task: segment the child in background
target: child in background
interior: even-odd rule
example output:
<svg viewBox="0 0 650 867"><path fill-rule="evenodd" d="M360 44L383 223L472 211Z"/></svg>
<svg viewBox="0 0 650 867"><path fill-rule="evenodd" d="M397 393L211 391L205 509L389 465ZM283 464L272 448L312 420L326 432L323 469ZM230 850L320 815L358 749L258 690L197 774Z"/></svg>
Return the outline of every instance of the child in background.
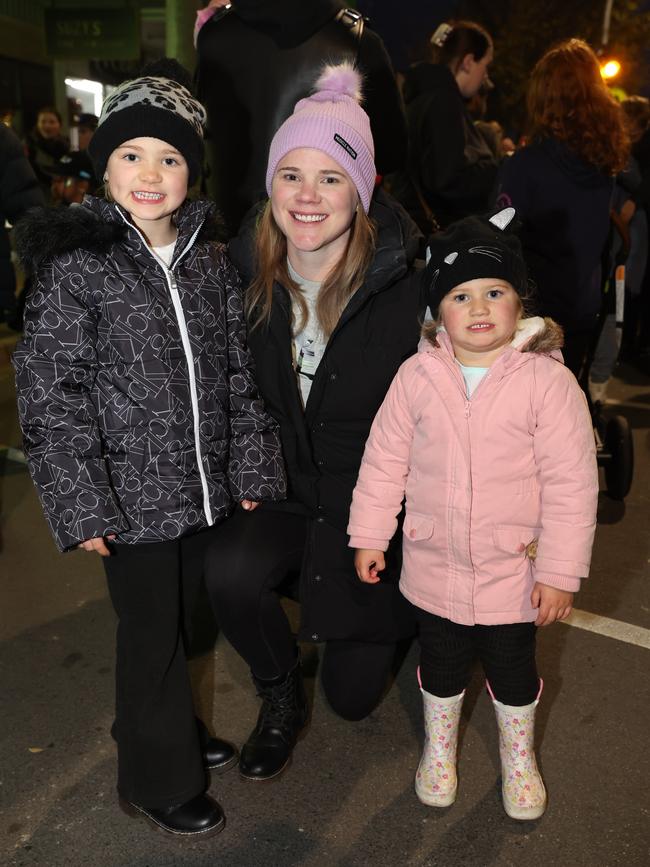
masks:
<svg viewBox="0 0 650 867"><path fill-rule="evenodd" d="M190 76L174 61L160 61L139 78L122 84L107 100L89 150L97 173L105 184L106 200L87 196L82 205L37 214L21 226L20 247L36 273L27 306L24 338L15 355L19 411L29 467L59 550L82 548L102 555L111 599L118 617L115 736L118 749L118 790L121 808L171 835L203 840L224 828L221 806L205 794L207 767L221 772L238 762L233 746L209 735L204 724L195 717L186 660L187 632L203 570L203 555L217 525L238 501L251 510L259 500L282 498L285 485L277 430L258 397L245 340L246 329L239 280L224 251L210 233L211 203L186 201L188 188L197 178L202 160L204 109L189 93Z"/></svg>
<svg viewBox="0 0 650 867"><path fill-rule="evenodd" d="M418 353L402 365L374 422L353 497L348 530L359 579L369 583L379 582L386 548L397 527L397 516L406 497L400 589L418 617L421 652L419 675L424 703L426 742L416 777L416 793L424 804L443 807L454 802L457 788L456 751L460 712L473 661L480 658L496 712L499 731L504 808L513 819L535 819L544 813L547 795L534 756L534 713L543 687L535 663L535 628L567 617L582 577L588 574L595 525L598 482L593 431L585 398L573 375L560 362L561 331L550 319L524 319L521 297L528 284L518 238L504 231L515 212L508 208L488 220L475 217L465 219L433 239L431 253L440 266L433 281L430 306L440 319L425 325Z"/></svg>

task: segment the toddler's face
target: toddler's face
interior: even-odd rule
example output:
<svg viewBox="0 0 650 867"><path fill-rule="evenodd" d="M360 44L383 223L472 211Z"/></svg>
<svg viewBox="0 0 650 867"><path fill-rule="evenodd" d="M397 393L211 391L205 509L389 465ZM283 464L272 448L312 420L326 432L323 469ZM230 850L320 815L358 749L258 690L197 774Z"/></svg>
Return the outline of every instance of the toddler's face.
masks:
<svg viewBox="0 0 650 867"><path fill-rule="evenodd" d="M172 215L183 202L187 194L189 173L187 163L181 154L169 144L159 139L147 137L140 137L125 142L112 153L107 164L105 179L112 199L129 213L133 221L148 237L154 223L170 223Z"/></svg>
<svg viewBox="0 0 650 867"><path fill-rule="evenodd" d="M513 337L521 312L521 302L514 288L506 281L495 278L478 278L458 285L445 296L440 305L440 318L451 340L457 360L470 366L490 366Z"/></svg>

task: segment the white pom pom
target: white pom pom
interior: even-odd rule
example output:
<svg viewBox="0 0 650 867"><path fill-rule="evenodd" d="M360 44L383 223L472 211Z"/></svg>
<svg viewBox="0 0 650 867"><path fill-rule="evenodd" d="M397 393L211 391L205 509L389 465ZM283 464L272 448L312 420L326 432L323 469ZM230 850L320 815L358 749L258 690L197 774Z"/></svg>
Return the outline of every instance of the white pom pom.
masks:
<svg viewBox="0 0 650 867"><path fill-rule="evenodd" d="M358 102L362 102L362 79L360 74L354 66L348 62L344 62L338 65L327 65L318 79L315 86L315 91L319 92L322 91L333 92L346 95L354 99Z"/></svg>

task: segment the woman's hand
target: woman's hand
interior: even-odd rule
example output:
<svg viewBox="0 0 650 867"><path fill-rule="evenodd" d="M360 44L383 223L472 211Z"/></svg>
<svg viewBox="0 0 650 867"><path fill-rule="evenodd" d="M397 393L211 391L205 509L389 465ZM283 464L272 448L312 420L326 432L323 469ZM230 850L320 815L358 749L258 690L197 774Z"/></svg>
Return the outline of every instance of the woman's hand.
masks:
<svg viewBox="0 0 650 867"><path fill-rule="evenodd" d="M98 553L103 557L110 556L110 552L105 543L105 539L113 542L116 537L114 533L105 537L97 537L86 540L80 543L77 547L89 552L93 552L94 551Z"/></svg>
<svg viewBox="0 0 650 867"><path fill-rule="evenodd" d="M572 609L574 593L562 590L541 583L536 581L531 596L531 603L533 607L539 609L539 613L535 623L536 627L549 625L558 620L563 620L568 617Z"/></svg>
<svg viewBox="0 0 650 867"><path fill-rule="evenodd" d="M374 584L380 582L379 572L383 571L385 564L384 552L379 550L367 549L357 549L354 560L356 572L360 580L365 583Z"/></svg>
<svg viewBox="0 0 650 867"><path fill-rule="evenodd" d="M259 506L259 502L252 501L245 499L240 502L242 508L247 511L253 511Z"/></svg>

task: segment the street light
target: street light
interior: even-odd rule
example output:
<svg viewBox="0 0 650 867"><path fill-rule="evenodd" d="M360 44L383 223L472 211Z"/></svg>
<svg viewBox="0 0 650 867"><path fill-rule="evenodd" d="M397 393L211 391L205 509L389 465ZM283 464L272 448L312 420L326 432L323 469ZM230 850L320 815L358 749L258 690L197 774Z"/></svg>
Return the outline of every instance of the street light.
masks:
<svg viewBox="0 0 650 867"><path fill-rule="evenodd" d="M616 77L621 72L621 65L619 61L613 58L612 58L604 62L601 62L600 69L601 75L605 81L609 81Z"/></svg>
<svg viewBox="0 0 650 867"><path fill-rule="evenodd" d="M605 59L608 56L605 54L609 39L610 23L613 4L613 0L606 0L603 18L603 24L601 44L601 48L598 53L600 58L600 71L603 79L608 82L618 76L621 70L621 65L619 61L612 57Z"/></svg>

